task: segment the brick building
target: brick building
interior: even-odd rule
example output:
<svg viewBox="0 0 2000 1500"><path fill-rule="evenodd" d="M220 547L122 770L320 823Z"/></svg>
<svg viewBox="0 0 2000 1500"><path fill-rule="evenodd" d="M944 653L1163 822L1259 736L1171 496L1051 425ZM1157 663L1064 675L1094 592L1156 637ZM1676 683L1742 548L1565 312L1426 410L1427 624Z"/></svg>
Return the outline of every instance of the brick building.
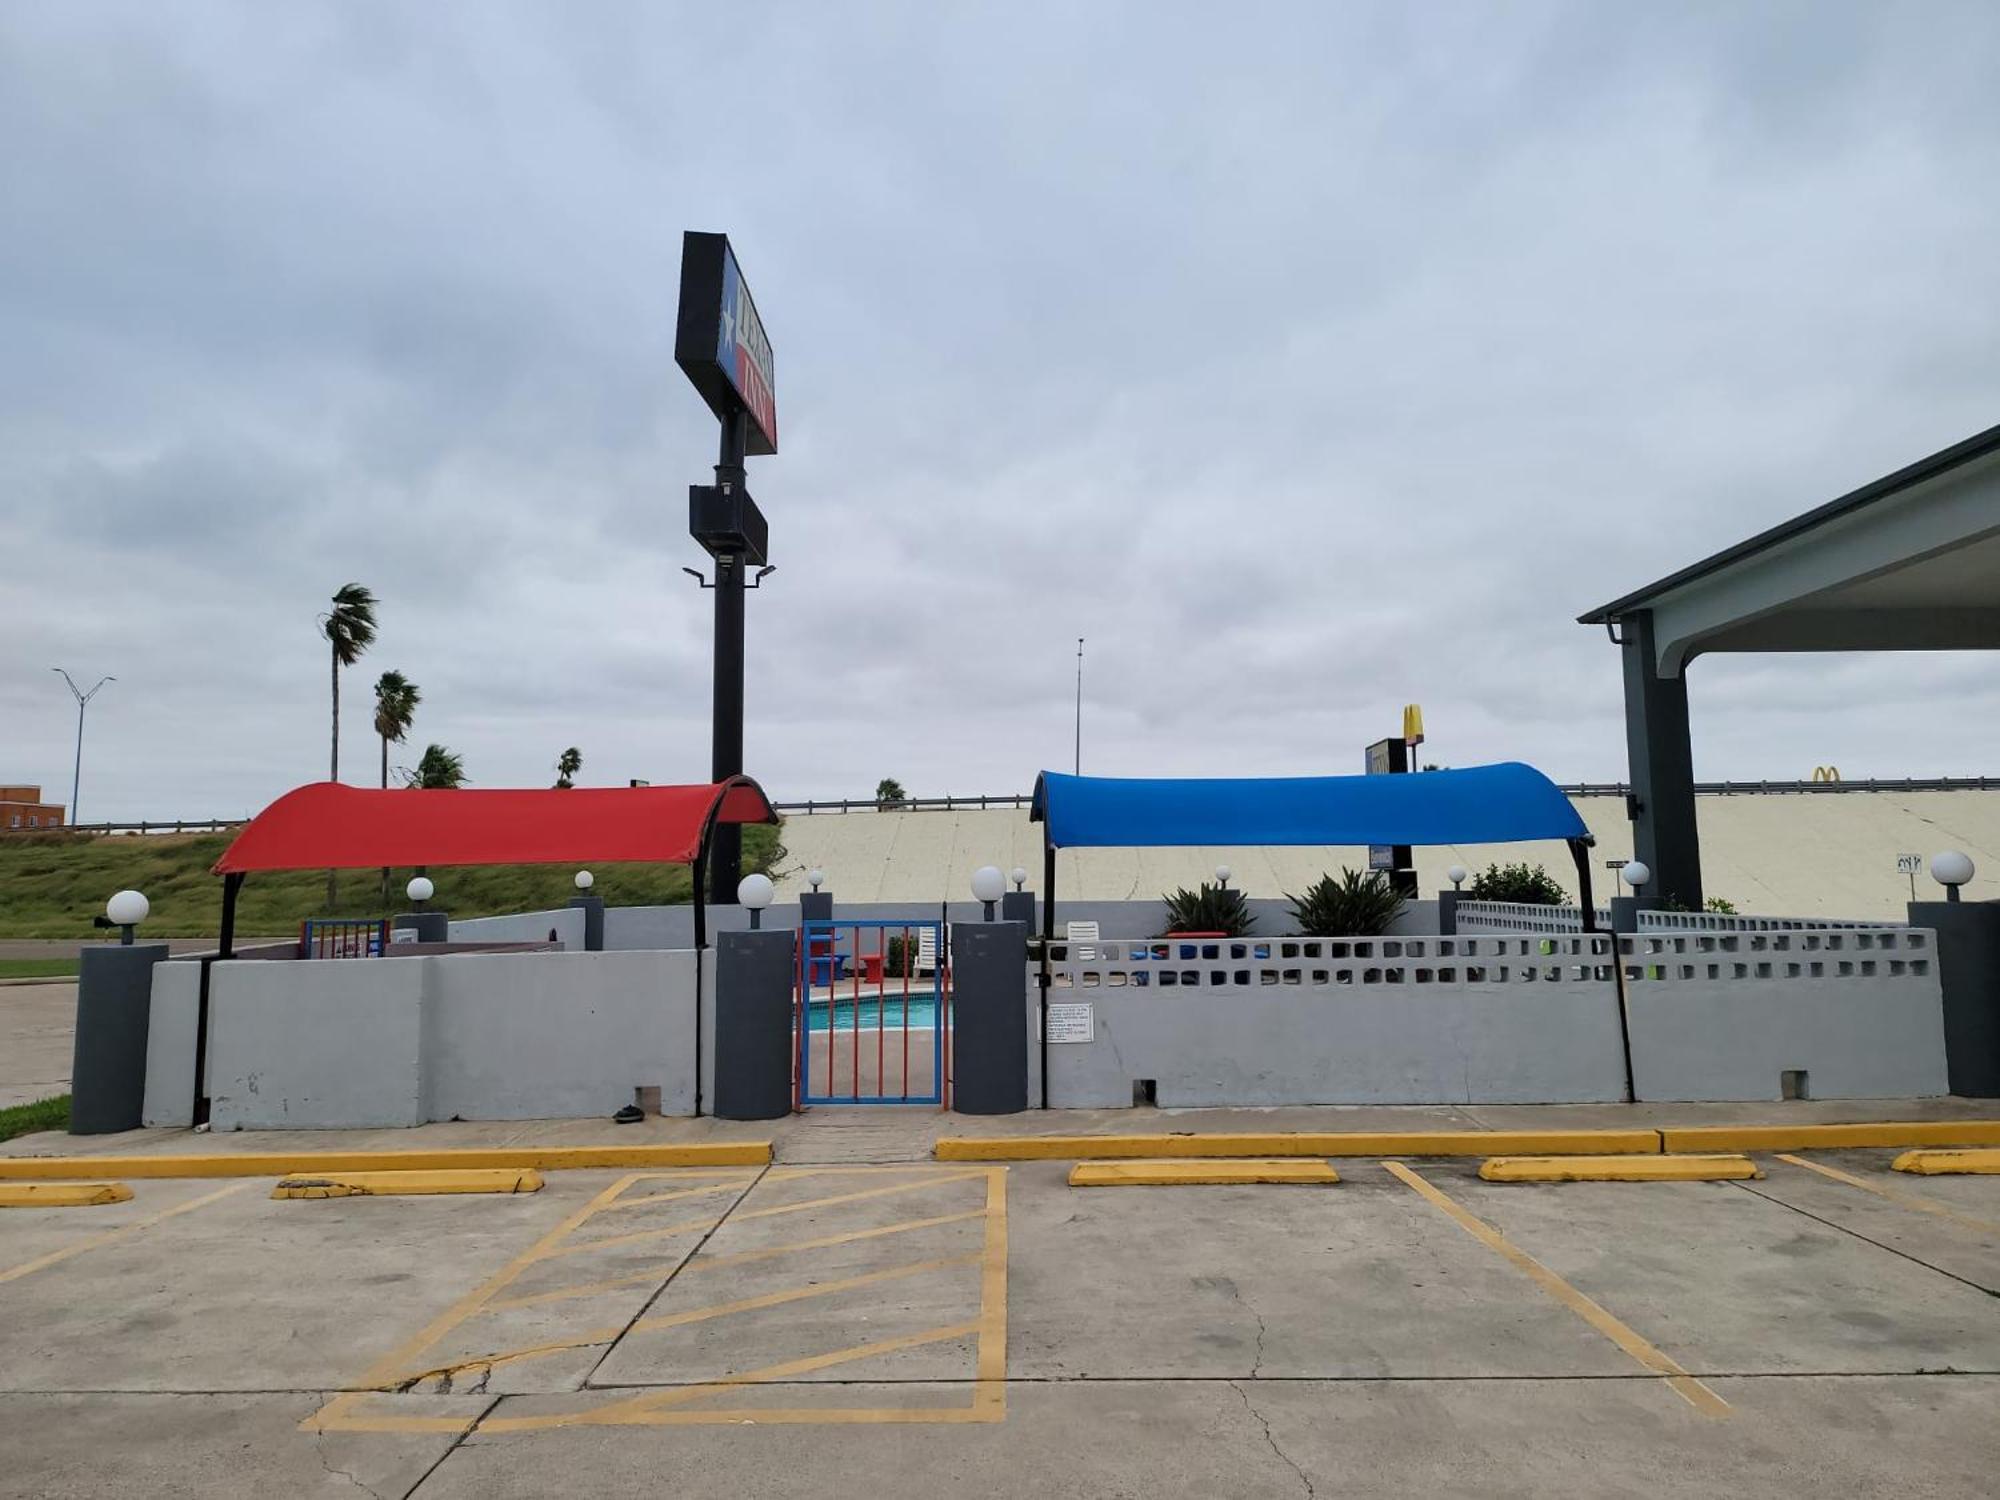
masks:
<svg viewBox="0 0 2000 1500"><path fill-rule="evenodd" d="M66 806L42 802L42 789L36 785L0 784L0 829L16 829L62 827L65 822Z"/></svg>

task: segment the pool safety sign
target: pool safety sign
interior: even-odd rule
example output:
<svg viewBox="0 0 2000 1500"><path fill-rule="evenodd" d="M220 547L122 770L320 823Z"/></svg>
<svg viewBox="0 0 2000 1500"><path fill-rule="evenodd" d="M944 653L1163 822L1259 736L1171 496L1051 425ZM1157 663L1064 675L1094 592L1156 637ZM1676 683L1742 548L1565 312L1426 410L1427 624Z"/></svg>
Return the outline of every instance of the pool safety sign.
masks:
<svg viewBox="0 0 2000 1500"><path fill-rule="evenodd" d="M774 360L771 346L748 287L725 234L689 232L684 235L675 359L718 417L725 420L739 410L748 415L747 454L766 455L777 452Z"/></svg>
<svg viewBox="0 0 2000 1500"><path fill-rule="evenodd" d="M1050 1044L1087 1043L1094 1041L1094 1008L1090 1002L1060 1002L1047 1005L1046 1039Z"/></svg>

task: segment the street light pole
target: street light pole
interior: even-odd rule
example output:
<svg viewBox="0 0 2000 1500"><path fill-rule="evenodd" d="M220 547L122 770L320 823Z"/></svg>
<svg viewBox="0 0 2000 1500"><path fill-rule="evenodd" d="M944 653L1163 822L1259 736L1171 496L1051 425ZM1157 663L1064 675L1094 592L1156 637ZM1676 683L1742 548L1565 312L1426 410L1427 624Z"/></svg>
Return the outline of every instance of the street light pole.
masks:
<svg viewBox="0 0 2000 1500"><path fill-rule="evenodd" d="M1079 637L1077 642L1076 701L1074 767L1074 773L1080 775L1081 713L1081 693L1083 668L1084 638Z"/></svg>
<svg viewBox="0 0 2000 1500"><path fill-rule="evenodd" d="M63 679L78 703L78 720L71 801L68 815L71 826L77 822L78 796L80 785L80 768L85 709L88 703L105 684L118 680L112 676L103 677L87 692L79 690L67 671L59 667L52 667Z"/></svg>

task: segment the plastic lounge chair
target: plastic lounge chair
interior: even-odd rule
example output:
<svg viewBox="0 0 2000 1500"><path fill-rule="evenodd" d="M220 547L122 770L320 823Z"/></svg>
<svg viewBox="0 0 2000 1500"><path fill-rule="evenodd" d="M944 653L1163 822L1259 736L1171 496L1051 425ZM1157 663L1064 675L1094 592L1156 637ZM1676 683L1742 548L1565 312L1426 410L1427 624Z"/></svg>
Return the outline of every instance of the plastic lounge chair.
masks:
<svg viewBox="0 0 2000 1500"><path fill-rule="evenodd" d="M924 926L917 932L917 953L914 970L917 974L934 973L938 971L937 932L934 927Z"/></svg>
<svg viewBox="0 0 2000 1500"><path fill-rule="evenodd" d="M1066 939L1072 944L1101 942L1100 923L1093 921L1068 921L1065 928ZM1072 960L1093 962L1099 957L1094 946L1075 947L1070 955Z"/></svg>

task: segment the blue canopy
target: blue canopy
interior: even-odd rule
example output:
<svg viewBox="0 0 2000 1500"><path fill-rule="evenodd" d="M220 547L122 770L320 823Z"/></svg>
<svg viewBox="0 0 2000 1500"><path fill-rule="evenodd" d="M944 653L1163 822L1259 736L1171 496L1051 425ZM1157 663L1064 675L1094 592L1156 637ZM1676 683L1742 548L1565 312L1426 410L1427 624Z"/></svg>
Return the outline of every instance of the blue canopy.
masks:
<svg viewBox="0 0 2000 1500"><path fill-rule="evenodd" d="M1512 763L1410 774L1252 779L1125 779L1041 772L1034 791L1031 819L1046 822L1049 847L1352 845L1471 844L1588 838L1586 826L1563 792L1542 773L1525 764Z"/></svg>

